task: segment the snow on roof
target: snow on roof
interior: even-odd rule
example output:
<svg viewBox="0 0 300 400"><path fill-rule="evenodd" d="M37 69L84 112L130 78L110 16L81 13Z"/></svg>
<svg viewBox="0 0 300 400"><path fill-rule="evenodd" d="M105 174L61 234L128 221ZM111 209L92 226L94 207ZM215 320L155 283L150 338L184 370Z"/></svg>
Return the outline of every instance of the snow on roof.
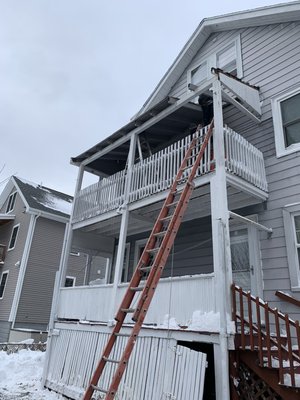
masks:
<svg viewBox="0 0 300 400"><path fill-rule="evenodd" d="M73 197L64 193L55 190L26 180L18 177L14 177L16 184L22 193L29 207L36 210L58 215L65 217L70 216L73 198Z"/></svg>

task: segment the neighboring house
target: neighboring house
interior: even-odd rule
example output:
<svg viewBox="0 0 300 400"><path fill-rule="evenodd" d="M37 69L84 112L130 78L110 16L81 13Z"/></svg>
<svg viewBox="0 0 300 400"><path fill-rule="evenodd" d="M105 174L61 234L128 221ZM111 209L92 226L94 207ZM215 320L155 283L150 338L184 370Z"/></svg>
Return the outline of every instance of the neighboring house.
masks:
<svg viewBox="0 0 300 400"><path fill-rule="evenodd" d="M203 386L203 367L208 360L204 389L204 399L271 398L296 399L299 395L299 356L300 328L291 319L299 320L300 311L300 1L204 19L138 114L124 127L71 161L79 168L73 211L59 281L64 282L69 251L77 246L99 253L108 260L104 284L57 290L54 304L56 317L52 320L44 379L45 386L79 400L88 383L112 327L114 315L173 180L191 137L199 125L207 125L214 115L214 132L197 173L194 192L154 297L120 388L118 399L200 399ZM99 182L87 187L82 186L84 174L94 174ZM117 357L126 338L119 336L120 345L111 358ZM123 333L128 333L132 322L128 315ZM108 388L108 374L98 385ZM279 314L275 307L291 317ZM235 301L230 291L238 294ZM232 328L235 321L237 332Z"/></svg>
<svg viewBox="0 0 300 400"><path fill-rule="evenodd" d="M72 197L63 193L12 176L0 196L0 342L11 342L25 339L29 337L39 340L47 336L39 334L47 330L50 314L55 276L59 266L66 228L68 225L72 202ZM70 286L79 285L83 283L87 255L78 253L71 253L68 266L68 273L63 285Z"/></svg>

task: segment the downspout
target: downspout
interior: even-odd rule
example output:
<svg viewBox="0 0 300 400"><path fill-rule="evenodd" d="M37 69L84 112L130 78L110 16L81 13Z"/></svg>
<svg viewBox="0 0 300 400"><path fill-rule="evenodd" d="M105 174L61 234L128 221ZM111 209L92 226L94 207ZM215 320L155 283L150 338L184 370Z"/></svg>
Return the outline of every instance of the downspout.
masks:
<svg viewBox="0 0 300 400"><path fill-rule="evenodd" d="M11 310L9 317L9 321L12 322L12 328L14 328L16 319L17 311L21 295L26 270L30 252L35 228L37 219L41 214L31 214L29 226L23 254L22 258L16 287L12 305Z"/></svg>

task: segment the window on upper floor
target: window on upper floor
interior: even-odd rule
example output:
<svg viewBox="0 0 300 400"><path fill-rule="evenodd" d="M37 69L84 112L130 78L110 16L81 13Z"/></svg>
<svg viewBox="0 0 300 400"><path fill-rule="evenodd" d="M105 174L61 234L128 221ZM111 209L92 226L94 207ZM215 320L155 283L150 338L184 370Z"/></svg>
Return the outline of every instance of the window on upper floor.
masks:
<svg viewBox="0 0 300 400"><path fill-rule="evenodd" d="M243 74L242 66L241 45L240 36L238 36L215 53L212 53L205 58L199 63L192 66L187 72L187 82L189 86L189 84L198 85L206 80L211 76L211 71L210 73L212 67L217 67L238 77L238 78L242 78Z"/></svg>
<svg viewBox="0 0 300 400"><path fill-rule="evenodd" d="M6 252L6 245L2 244L0 244L0 264L3 264L5 260Z"/></svg>
<svg viewBox="0 0 300 400"><path fill-rule="evenodd" d="M13 228L10 240L9 242L8 251L14 249L16 242L19 229L19 225L20 227L19 223L17 226L16 224Z"/></svg>
<svg viewBox="0 0 300 400"><path fill-rule="evenodd" d="M2 299L3 298L6 285L8 276L8 271L3 271L2 276L1 274L0 287L0 299Z"/></svg>
<svg viewBox="0 0 300 400"><path fill-rule="evenodd" d="M274 128L275 138L276 153L278 157L290 154L296 151L300 151L300 88L294 90L276 97L272 101L272 108Z"/></svg>
<svg viewBox="0 0 300 400"><path fill-rule="evenodd" d="M292 289L296 290L300 290L300 203L296 203L291 205L286 206L283 210L284 226L285 232L288 261L290 274L291 284Z"/></svg>
<svg viewBox="0 0 300 400"><path fill-rule="evenodd" d="M6 213L8 213L13 210L15 203L17 192L12 193L10 196L9 195L6 211Z"/></svg>

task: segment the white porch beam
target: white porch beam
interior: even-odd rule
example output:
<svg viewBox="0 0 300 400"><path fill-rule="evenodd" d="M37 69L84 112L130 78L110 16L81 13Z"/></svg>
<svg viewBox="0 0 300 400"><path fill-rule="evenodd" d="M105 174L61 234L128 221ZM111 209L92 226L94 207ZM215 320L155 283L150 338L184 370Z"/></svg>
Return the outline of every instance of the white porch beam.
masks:
<svg viewBox="0 0 300 400"><path fill-rule="evenodd" d="M213 259L215 279L215 285L216 307L218 312L220 312L220 344L215 347L215 357L216 391L217 399L230 400L229 377L229 361L227 337L227 316L230 312L231 308L230 303L230 284L232 280L231 267L231 260L229 244L230 243L229 228L229 217L227 199L226 174L225 167L225 155L223 129L222 94L220 81L216 80L213 85L214 130L214 137L213 135L215 160L216 164L215 169L215 174L211 179L211 214L212 228L213 250Z"/></svg>

